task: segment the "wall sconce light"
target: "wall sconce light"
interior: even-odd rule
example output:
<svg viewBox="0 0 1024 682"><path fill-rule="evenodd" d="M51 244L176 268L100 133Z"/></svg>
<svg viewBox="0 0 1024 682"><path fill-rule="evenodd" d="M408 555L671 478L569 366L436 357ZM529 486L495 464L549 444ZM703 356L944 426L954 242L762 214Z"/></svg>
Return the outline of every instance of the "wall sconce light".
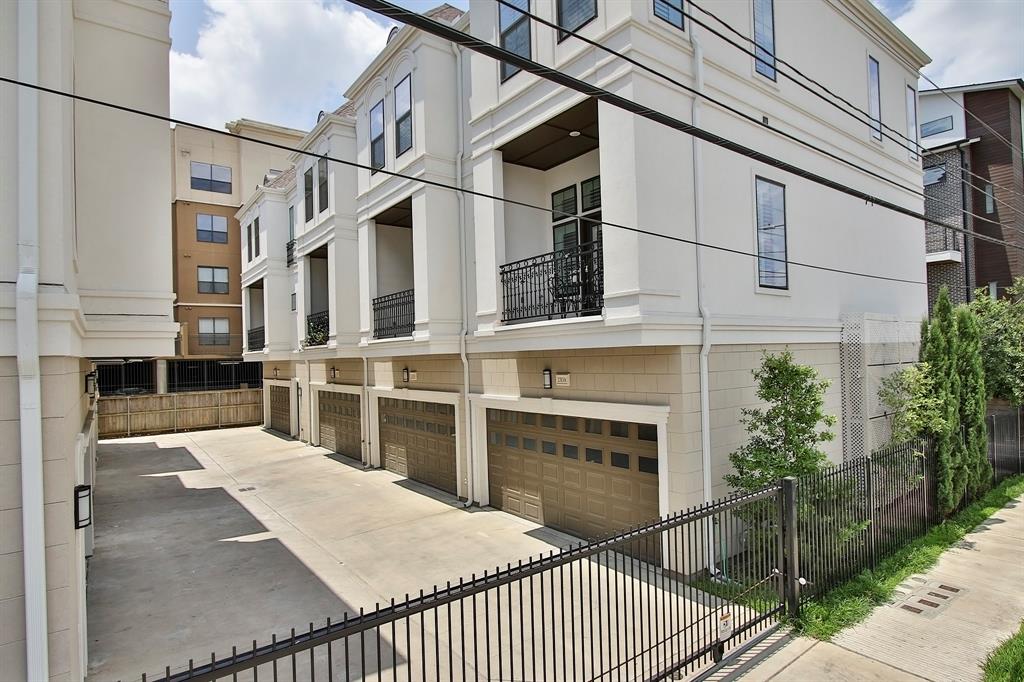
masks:
<svg viewBox="0 0 1024 682"><path fill-rule="evenodd" d="M89 395L94 395L96 391L96 373L97 372L93 371L85 374L85 393Z"/></svg>
<svg viewBox="0 0 1024 682"><path fill-rule="evenodd" d="M279 369L278 367L274 367L273 372L274 372L274 376L276 379L279 375Z"/></svg>
<svg viewBox="0 0 1024 682"><path fill-rule="evenodd" d="M89 526L92 522L92 494L91 485L76 485L74 491L75 495L74 520L76 529L81 529Z"/></svg>
<svg viewBox="0 0 1024 682"><path fill-rule="evenodd" d="M552 371L547 368L543 370L543 389L552 389Z"/></svg>
<svg viewBox="0 0 1024 682"><path fill-rule="evenodd" d="M410 370L407 367L403 368L402 373L403 382L409 382L410 378Z"/></svg>
<svg viewBox="0 0 1024 682"><path fill-rule="evenodd" d="M333 365L330 369L330 375L331 379L336 379L337 374L337 370Z"/></svg>

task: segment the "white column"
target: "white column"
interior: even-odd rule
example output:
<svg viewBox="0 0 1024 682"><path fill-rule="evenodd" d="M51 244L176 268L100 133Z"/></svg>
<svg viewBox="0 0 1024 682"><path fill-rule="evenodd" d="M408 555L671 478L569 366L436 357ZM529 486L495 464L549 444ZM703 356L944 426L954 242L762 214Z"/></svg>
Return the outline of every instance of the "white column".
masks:
<svg viewBox="0 0 1024 682"><path fill-rule="evenodd" d="M500 323L502 298L498 268L505 263L505 227L504 204L497 200L472 196L476 269L474 274L476 279L477 323L478 332L490 332ZM474 190L495 196L504 196L503 167L501 151L492 151L476 160L472 169Z"/></svg>
<svg viewBox="0 0 1024 682"><path fill-rule="evenodd" d="M243 287L241 299L242 309L241 317L242 327L241 331L242 337L242 346L245 352L255 350L248 348L248 337L247 333L252 327L252 321L250 316L251 310L249 303L249 299L251 295L251 287Z"/></svg>
<svg viewBox="0 0 1024 682"><path fill-rule="evenodd" d="M297 258L296 264L298 276L296 315L297 338L301 344L306 337L306 317L309 313L310 309L310 274L309 259L306 257Z"/></svg>
<svg viewBox="0 0 1024 682"><path fill-rule="evenodd" d="M434 187L424 187L412 196L414 289L415 293L415 338L455 336L459 333L461 315L459 294L460 281L458 235L458 208L456 196L449 191Z"/></svg>
<svg viewBox="0 0 1024 682"><path fill-rule="evenodd" d="M371 219L360 223L357 229L358 234L359 302L359 330L364 343L373 338L373 324L372 301L377 295L376 258L376 228L375 221Z"/></svg>
<svg viewBox="0 0 1024 682"><path fill-rule="evenodd" d="M338 307L337 288L337 243L334 238L327 242L327 281L328 293L329 331L327 346L333 348L337 346L337 323L340 312Z"/></svg>

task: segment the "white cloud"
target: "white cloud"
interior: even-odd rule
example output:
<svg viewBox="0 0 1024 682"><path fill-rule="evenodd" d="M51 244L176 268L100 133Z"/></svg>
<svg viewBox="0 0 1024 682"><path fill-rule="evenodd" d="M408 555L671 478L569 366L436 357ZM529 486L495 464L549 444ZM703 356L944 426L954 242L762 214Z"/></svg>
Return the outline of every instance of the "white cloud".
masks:
<svg viewBox="0 0 1024 682"><path fill-rule="evenodd" d="M327 5L319 0L292 0L285 2L242 0L207 0L209 18L200 29L195 54L170 52L171 112L174 117L218 127L231 120L243 117L304 129L312 127L319 109L335 109L343 100L342 93L384 46L389 29L358 10L342 4Z"/></svg>
<svg viewBox="0 0 1024 682"><path fill-rule="evenodd" d="M1018 0L912 0L892 21L933 58L933 62L923 72L942 87L971 83L1024 77L1024 44L1020 41L1024 32L1024 3ZM921 87L931 87L923 82Z"/></svg>

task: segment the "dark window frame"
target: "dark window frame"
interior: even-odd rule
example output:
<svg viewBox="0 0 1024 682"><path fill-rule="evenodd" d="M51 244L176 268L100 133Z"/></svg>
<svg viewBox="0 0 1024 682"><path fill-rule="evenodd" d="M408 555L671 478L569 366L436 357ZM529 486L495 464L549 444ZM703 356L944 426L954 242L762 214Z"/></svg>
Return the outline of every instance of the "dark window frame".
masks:
<svg viewBox="0 0 1024 682"><path fill-rule="evenodd" d="M258 216L254 219L253 226L253 230L255 249L255 256L257 259L260 255L260 237L259 220Z"/></svg>
<svg viewBox="0 0 1024 682"><path fill-rule="evenodd" d="M789 291L788 248L788 222L786 206L786 187L783 183L761 176L755 176L754 198L755 202L755 233L758 258L757 263L758 273L757 280L759 288L785 291ZM761 264L761 245L760 236L761 228L759 216L757 185L760 181L781 188L782 192L783 238L783 256L785 285L767 284L763 283ZM770 257L774 261L776 257Z"/></svg>
<svg viewBox="0 0 1024 682"><path fill-rule="evenodd" d="M328 209L329 205L329 186L328 163L326 158L320 157L317 163L318 189L318 212L322 213Z"/></svg>
<svg viewBox="0 0 1024 682"><path fill-rule="evenodd" d="M228 229L228 221L227 216L197 212L195 215L196 221L196 239L198 242L219 244L226 244L229 242ZM199 226L200 217L205 217L210 218L210 229L204 229ZM213 229L216 219L223 219L224 230L219 230Z"/></svg>
<svg viewBox="0 0 1024 682"><path fill-rule="evenodd" d="M215 266L197 265L197 291L201 294L225 294L229 293L230 272L228 267L222 266ZM224 270L227 274L224 282L216 282L216 271ZM209 269L212 279L208 280L201 279L203 269ZM209 291L203 291L204 284L209 285ZM223 285L223 290L218 290L218 285Z"/></svg>
<svg viewBox="0 0 1024 682"><path fill-rule="evenodd" d="M313 170L311 166L304 173L304 195L305 223L310 222L314 216L313 211L314 207L313 194Z"/></svg>
<svg viewBox="0 0 1024 682"><path fill-rule="evenodd" d="M252 228L252 223L250 223L246 226L247 234L247 262L251 262L253 259L253 251Z"/></svg>
<svg viewBox="0 0 1024 682"><path fill-rule="evenodd" d="M232 193L232 185L233 173L231 167L208 162L194 161L190 161L190 188L196 190L227 194ZM218 168L226 170L229 178L227 181L213 179L213 168ZM208 176L194 174L197 166L202 171L204 166L208 172Z"/></svg>
<svg viewBox="0 0 1024 682"><path fill-rule="evenodd" d="M597 0L576 0L580 2L585 2L589 1L593 9L591 16L584 21L573 27L563 25L562 13L563 3L568 0L555 0L556 8L556 23L562 30L558 30L557 42L560 43L570 37L570 32L578 32L584 27L593 21L598 17L598 13Z"/></svg>
<svg viewBox="0 0 1024 682"><path fill-rule="evenodd" d="M771 34L770 38L771 42L770 50L760 44L757 33L759 0L753 0L752 5L752 18L754 45L754 53L759 58L755 58L755 73L777 83L776 53L777 49L776 42L776 34L774 22L774 0L761 0L769 3L769 19ZM765 70L771 72L766 74ZM770 65L765 63L770 61Z"/></svg>
<svg viewBox="0 0 1024 682"><path fill-rule="evenodd" d="M927 187L945 182L947 175L947 167L945 162L924 168L922 169L922 178L923 186ZM929 176L929 170L934 177L934 179L930 182L928 182Z"/></svg>
<svg viewBox="0 0 1024 682"><path fill-rule="evenodd" d="M498 5L498 16L499 46L505 49L509 49L506 44L506 38L518 29L522 24L526 24L528 36L526 54L517 54L528 59L532 59L532 24L528 16L522 13L507 27L502 27L502 9L516 11L506 6ZM521 71L520 67L504 62L499 62L499 68L500 82L503 83ZM531 12L530 1L526 0L525 12ZM508 0L514 4L516 0Z"/></svg>
<svg viewBox="0 0 1024 682"><path fill-rule="evenodd" d="M395 130L396 159L413 148L413 142L414 136L412 116L413 116L413 103L412 94L411 73L405 76L394 88ZM408 89L408 110L403 113L399 113L398 108L398 89L404 86ZM409 133L407 146L402 147L401 133L402 125L407 119L409 123Z"/></svg>
<svg viewBox="0 0 1024 682"><path fill-rule="evenodd" d="M230 345L230 318L226 317L200 317L198 325L198 345L203 346L225 346ZM202 320L213 320L214 332L202 332ZM220 332L216 331L217 321L225 321L227 328L227 332Z"/></svg>
<svg viewBox="0 0 1024 682"><path fill-rule="evenodd" d="M683 11L685 4L684 0L653 0L652 7L652 11L655 17L668 24L680 30L685 30L685 18ZM674 12L679 14L679 23L677 24L665 16L658 13L658 6L664 6L669 9L666 11ZM670 3L679 1L679 8L675 7Z"/></svg>
<svg viewBox="0 0 1024 682"><path fill-rule="evenodd" d="M868 69L868 108L870 136L874 141L882 142L882 126L881 77L880 64L878 60L869 54L867 67ZM872 105L872 94L873 90L877 103L877 116L872 115L871 111ZM872 63L875 67L875 81L872 85Z"/></svg>
<svg viewBox="0 0 1024 682"><path fill-rule="evenodd" d="M921 138L931 137L932 136L951 131L953 128L953 115L942 117L925 122L920 124L920 132ZM941 122L948 121L948 127L945 127L940 130L936 130L932 132L925 133L926 127Z"/></svg>
<svg viewBox="0 0 1024 682"><path fill-rule="evenodd" d="M382 97L376 104L371 107L369 114L370 148L370 158L371 174L376 173L377 170L384 168L386 157L386 142L385 138L386 128L386 124L384 112L384 98ZM379 108L380 128L380 132L377 136L373 134L373 120ZM380 145L379 160L377 156L376 148L378 141Z"/></svg>

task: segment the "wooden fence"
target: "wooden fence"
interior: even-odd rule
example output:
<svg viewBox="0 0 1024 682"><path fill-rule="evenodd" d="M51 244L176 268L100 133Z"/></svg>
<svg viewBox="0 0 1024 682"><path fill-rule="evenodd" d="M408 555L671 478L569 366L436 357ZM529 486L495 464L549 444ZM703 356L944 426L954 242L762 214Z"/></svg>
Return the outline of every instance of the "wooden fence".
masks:
<svg viewBox="0 0 1024 682"><path fill-rule="evenodd" d="M99 438L108 438L261 424L263 420L263 389L235 389L210 391L101 397L99 401Z"/></svg>

